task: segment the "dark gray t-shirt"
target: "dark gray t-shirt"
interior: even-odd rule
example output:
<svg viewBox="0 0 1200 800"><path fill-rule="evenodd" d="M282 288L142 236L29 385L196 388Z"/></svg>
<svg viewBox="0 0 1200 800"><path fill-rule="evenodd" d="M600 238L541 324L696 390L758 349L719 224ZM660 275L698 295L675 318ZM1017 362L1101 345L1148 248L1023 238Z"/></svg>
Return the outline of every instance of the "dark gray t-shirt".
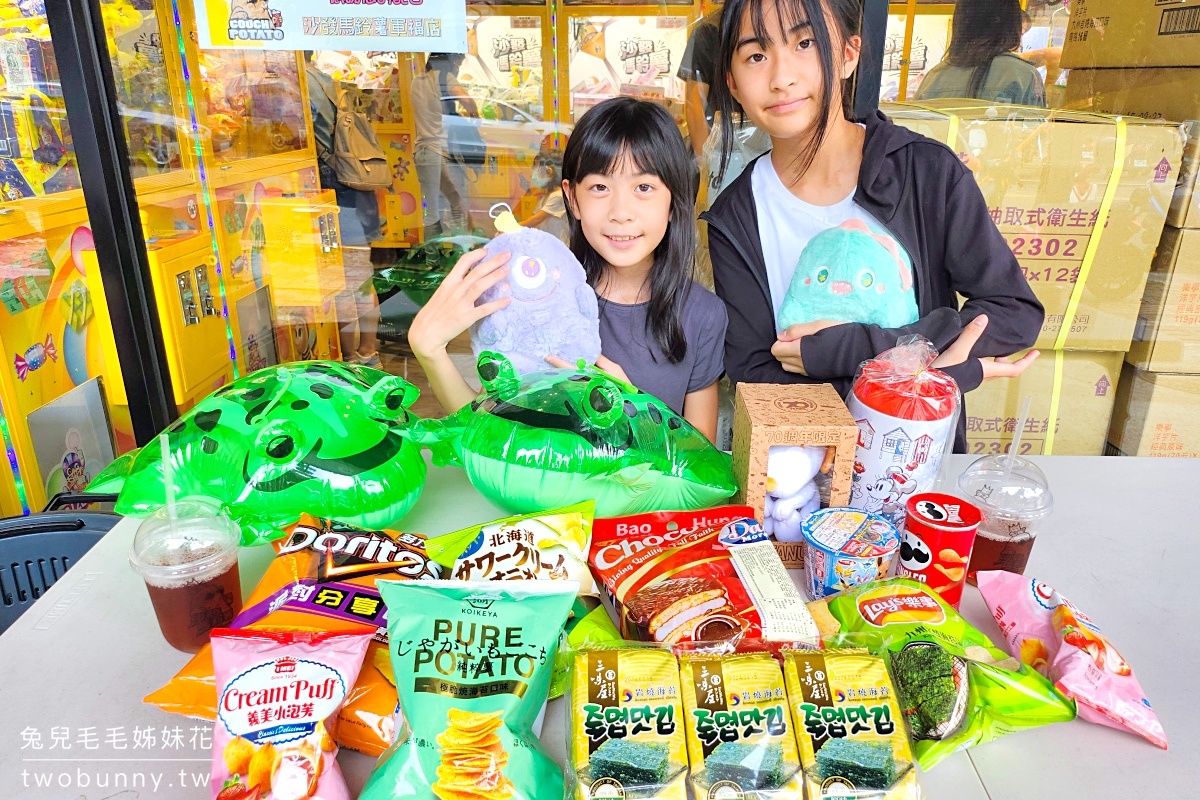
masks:
<svg viewBox="0 0 1200 800"><path fill-rule="evenodd" d="M659 399L677 413L682 415L685 394L708 387L724 373L723 356L727 318L725 306L714 294L693 282L682 311L682 319L687 348L686 356L678 363L671 363L665 356L646 325L648 303L629 305L617 304L599 297L600 319L600 333L603 355L620 366L635 386Z"/></svg>

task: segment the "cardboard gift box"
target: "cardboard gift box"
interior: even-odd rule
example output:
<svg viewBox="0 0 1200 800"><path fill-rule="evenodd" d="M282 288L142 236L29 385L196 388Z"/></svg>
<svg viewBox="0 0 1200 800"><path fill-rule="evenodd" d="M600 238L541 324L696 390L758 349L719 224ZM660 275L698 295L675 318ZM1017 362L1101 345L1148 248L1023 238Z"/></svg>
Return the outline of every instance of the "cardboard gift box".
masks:
<svg viewBox="0 0 1200 800"><path fill-rule="evenodd" d="M1200 457L1200 416L1196 412L1196 402L1200 394L1200 375L1180 374L1163 374L1141 371L1127 364L1122 375L1108 439L1108 453L1116 455L1162 457Z"/></svg>
<svg viewBox="0 0 1200 800"><path fill-rule="evenodd" d="M1200 0L1141 0L1137 3L1126 0L1072 0L1070 17L1060 62L1063 68L1114 67L1173 67L1200 66Z"/></svg>
<svg viewBox="0 0 1200 800"><path fill-rule="evenodd" d="M1200 230L1167 228L1163 234L1143 298L1133 342L1126 357L1127 362L1143 370L1172 373L1200 373Z"/></svg>
<svg viewBox="0 0 1200 800"><path fill-rule="evenodd" d="M1019 379L987 381L964 398L969 452L978 455L1008 452L1025 396L1032 396L1033 400L1020 443L1020 455L1099 455L1103 453L1124 354L1074 351L1044 352ZM1057 409L1053 413L1051 407L1056 401ZM1060 370L1062 380L1055 380Z"/></svg>
<svg viewBox="0 0 1200 800"><path fill-rule="evenodd" d="M833 464L828 474L828 496L822 506L844 506L849 503L858 428L838 393L829 384L793 384L783 385L738 383L736 389L733 431L733 466L739 489L734 502L753 507L758 518L762 519L766 493L768 456L772 446L809 445L834 448ZM786 567L795 568L803 567L800 543L775 542L776 548Z"/></svg>
<svg viewBox="0 0 1200 800"><path fill-rule="evenodd" d="M1116 352L1126 350L1131 340L1149 267L1173 196L1184 143L1178 126L1143 119L1121 120L1108 116L953 100L914 104L884 104L880 107L898 124L950 145L972 171L998 228L1009 244L1033 290L1046 309L1046 318L1037 343L1038 348ZM1060 336L1068 306L1081 283L1077 302L1065 335ZM1124 147L1117 153L1117 137L1124 137Z"/></svg>

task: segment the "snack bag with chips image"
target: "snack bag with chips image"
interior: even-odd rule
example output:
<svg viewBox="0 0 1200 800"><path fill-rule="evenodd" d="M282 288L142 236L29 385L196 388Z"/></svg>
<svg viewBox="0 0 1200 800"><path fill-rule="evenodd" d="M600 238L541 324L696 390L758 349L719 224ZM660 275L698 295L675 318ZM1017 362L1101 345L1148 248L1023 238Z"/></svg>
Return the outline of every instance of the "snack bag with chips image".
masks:
<svg viewBox="0 0 1200 800"><path fill-rule="evenodd" d="M580 591L560 640L550 692L551 699L565 693L572 657L578 646L620 641L620 634L600 604L597 587L587 564L587 558L592 536L594 501L590 500L569 507L545 512L512 516L431 539L426 543L430 557L444 567L451 578L465 580L574 580L579 582Z"/></svg>
<svg viewBox="0 0 1200 800"><path fill-rule="evenodd" d="M571 674L570 706L568 712L568 763L574 787L574 800L596 800L618 798L686 800L688 757L678 663L668 650L632 644L624 646L588 648L576 653Z"/></svg>
<svg viewBox="0 0 1200 800"><path fill-rule="evenodd" d="M361 628L355 631L326 632L214 629L211 646L219 695L217 718L214 725L211 785L213 798L224 800L351 800L336 760L337 747L328 731L335 727L339 709L356 680L374 630Z"/></svg>
<svg viewBox="0 0 1200 800"><path fill-rule="evenodd" d="M304 631L348 631L371 625L376 631L357 681L348 694L334 734L339 745L377 757L392 742L396 691L376 666L378 653L386 660L386 634L383 603L375 584L379 578L422 580L438 578L443 569L426 555L426 538L419 534L386 530L368 531L330 520L304 515L272 544L277 554L230 628L281 629ZM166 711L212 720L216 718L217 698L211 650L207 645L166 685L144 698Z"/></svg>
<svg viewBox="0 0 1200 800"><path fill-rule="evenodd" d="M818 624L837 647L846 633L854 643L864 642L873 653L887 657L903 713L910 729L918 762L923 769L930 769L949 754L1027 728L1075 719L1076 706L1044 677L1002 651L926 585L908 579L896 578L856 587L837 596L808 604Z"/></svg>
<svg viewBox="0 0 1200 800"><path fill-rule="evenodd" d="M579 585L573 581L484 582L439 580L416 582L379 581L379 588L388 610L388 646L404 726L369 777L359 800L410 798L449 800L563 800L563 775L531 730L547 697L556 646Z"/></svg>
<svg viewBox="0 0 1200 800"><path fill-rule="evenodd" d="M884 659L862 648L826 649L786 648L782 650L788 697L791 706L809 800L824 800L828 798L871 798L875 800L917 800L920 796L916 771L896 695Z"/></svg>
<svg viewBox="0 0 1200 800"><path fill-rule="evenodd" d="M760 652L712 653L679 651L679 658L691 774L692 797L754 797L766 800L797 800L804 795L798 750L782 672L772 653L764 649Z"/></svg>

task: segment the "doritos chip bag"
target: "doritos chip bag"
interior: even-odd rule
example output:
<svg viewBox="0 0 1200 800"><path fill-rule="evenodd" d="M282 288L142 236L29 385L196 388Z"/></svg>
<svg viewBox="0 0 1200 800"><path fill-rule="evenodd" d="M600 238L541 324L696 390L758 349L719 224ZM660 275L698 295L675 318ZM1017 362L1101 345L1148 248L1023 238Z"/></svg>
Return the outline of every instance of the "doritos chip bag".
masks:
<svg viewBox="0 0 1200 800"><path fill-rule="evenodd" d="M219 697L213 740L211 790L215 800L230 798L265 800L349 800L350 795L336 761L337 749L328 731L359 672L373 629L360 629L351 633L217 629L212 632L212 651Z"/></svg>
<svg viewBox="0 0 1200 800"><path fill-rule="evenodd" d="M230 628L265 628L310 631L349 631L368 626L377 629L356 683L346 697L335 734L339 745L377 757L392 740L396 691L375 666L374 651L386 651L383 604L375 585L379 578L422 580L440 577L441 568L427 557L423 535L390 531L366 531L344 524L304 515L272 544L278 553ZM167 711L210 720L216 717L217 696L210 648L206 646L166 685L144 699Z"/></svg>
<svg viewBox="0 0 1200 800"><path fill-rule="evenodd" d="M1026 728L1074 719L1076 706L1045 678L1002 651L928 587L912 580L898 578L861 586L814 604L816 618L831 617L852 642L865 642L871 651L889 658L894 683L914 741L913 749L922 768L930 769L950 753Z"/></svg>
<svg viewBox="0 0 1200 800"><path fill-rule="evenodd" d="M680 651L679 658L691 770L692 797L757 797L763 800L796 800L804 795L796 740L781 667L769 651L716 654Z"/></svg>
<svg viewBox="0 0 1200 800"><path fill-rule="evenodd" d="M388 609L389 651L405 726L367 781L360 800L411 798L449 800L562 800L563 776L531 730L547 697L556 644L579 586L573 581L481 582L437 581L425 582L380 581L379 588Z"/></svg>
<svg viewBox="0 0 1200 800"><path fill-rule="evenodd" d="M592 536L594 501L586 501L563 509L509 517L430 539L427 544L430 557L444 566L451 578L463 580L573 580L579 583L579 593L560 640L550 694L552 699L564 693L574 652L580 646L620 641L621 636L600 604L596 585L586 562Z"/></svg>

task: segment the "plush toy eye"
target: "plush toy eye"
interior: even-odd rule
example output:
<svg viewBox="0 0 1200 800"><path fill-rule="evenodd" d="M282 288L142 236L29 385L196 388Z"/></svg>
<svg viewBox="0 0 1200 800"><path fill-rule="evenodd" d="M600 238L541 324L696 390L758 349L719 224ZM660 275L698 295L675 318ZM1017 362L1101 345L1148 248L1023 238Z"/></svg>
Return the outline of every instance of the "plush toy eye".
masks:
<svg viewBox="0 0 1200 800"><path fill-rule="evenodd" d="M548 279L549 271L540 259L530 256L515 256L511 261L511 277L517 285L525 289L533 289L542 285Z"/></svg>
<svg viewBox="0 0 1200 800"><path fill-rule="evenodd" d="M859 286L864 289L869 289L875 284L875 275L869 270L864 270L859 273L858 280Z"/></svg>
<svg viewBox="0 0 1200 800"><path fill-rule="evenodd" d="M830 275L829 268L822 268L817 271L816 275L816 279L819 284L824 284L828 282Z"/></svg>

